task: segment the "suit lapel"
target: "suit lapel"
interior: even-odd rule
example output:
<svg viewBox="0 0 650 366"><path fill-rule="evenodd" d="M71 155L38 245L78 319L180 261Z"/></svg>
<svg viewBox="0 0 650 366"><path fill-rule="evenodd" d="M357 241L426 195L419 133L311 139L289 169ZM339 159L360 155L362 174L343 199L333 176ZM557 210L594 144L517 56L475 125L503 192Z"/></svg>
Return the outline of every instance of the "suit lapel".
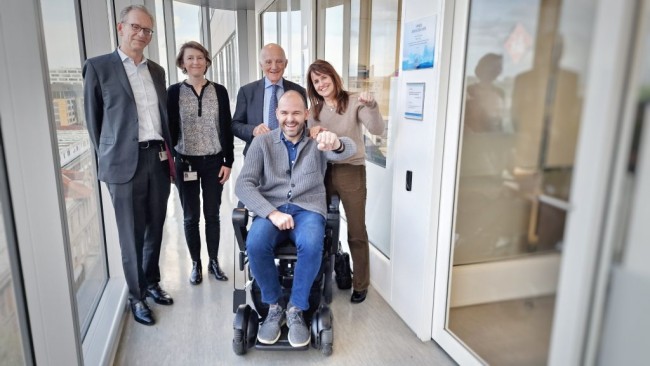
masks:
<svg viewBox="0 0 650 366"><path fill-rule="evenodd" d="M157 96L158 100L160 106L166 108L166 105L163 105L166 99L165 96L165 87L164 89L165 82L164 78L158 73L156 69L152 67L152 60L147 60L147 66L153 81Z"/></svg>
<svg viewBox="0 0 650 366"><path fill-rule="evenodd" d="M256 99L257 97L260 102L259 103L259 107L254 108L256 114L254 120L255 121L264 121L264 95L265 91L264 84L264 78L263 78L259 80L254 92Z"/></svg>
<svg viewBox="0 0 650 366"><path fill-rule="evenodd" d="M153 62L150 60L147 61L147 66L153 81L157 96L158 100L158 105L160 114L162 131L163 131L163 137L168 145L172 144L171 143L171 139L169 131L167 111L167 98L165 85L164 73L160 73L158 68L153 67Z"/></svg>

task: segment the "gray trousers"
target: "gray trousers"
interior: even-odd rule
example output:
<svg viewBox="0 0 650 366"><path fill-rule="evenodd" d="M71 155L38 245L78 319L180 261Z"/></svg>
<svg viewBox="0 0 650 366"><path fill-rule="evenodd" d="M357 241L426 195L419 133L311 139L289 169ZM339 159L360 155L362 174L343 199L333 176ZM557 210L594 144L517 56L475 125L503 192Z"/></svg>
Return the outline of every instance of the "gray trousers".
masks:
<svg viewBox="0 0 650 366"><path fill-rule="evenodd" d="M116 217L124 272L129 291L129 298L137 300L144 299L146 286L158 283L160 279L159 261L164 223L166 215L167 203L170 191L169 165L167 161L160 161L159 156L160 147L151 147L146 149L139 149L138 164L135 174L131 181L123 184L107 183L111 195Z"/></svg>

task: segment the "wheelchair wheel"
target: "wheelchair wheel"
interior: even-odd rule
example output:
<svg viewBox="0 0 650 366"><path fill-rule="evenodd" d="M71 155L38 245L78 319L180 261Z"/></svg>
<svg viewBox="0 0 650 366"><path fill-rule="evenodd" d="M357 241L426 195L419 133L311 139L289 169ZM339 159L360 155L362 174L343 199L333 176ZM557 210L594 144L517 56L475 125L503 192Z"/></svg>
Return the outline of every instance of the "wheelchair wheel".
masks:
<svg viewBox="0 0 650 366"><path fill-rule="evenodd" d="M321 349L322 354L325 356L330 356L333 352L333 348L332 343L328 343L326 344L322 344Z"/></svg>
<svg viewBox="0 0 650 366"><path fill-rule="evenodd" d="M254 346L259 324L259 319L256 311L254 311L247 303L239 306L236 313L233 325L234 331L234 335L232 344L233 346L233 351L238 355L242 355L246 353L247 349Z"/></svg>
<svg viewBox="0 0 650 366"><path fill-rule="evenodd" d="M314 313L311 325L312 337L312 347L319 349L324 356L330 356L333 351L333 337L332 320L333 320L331 311L329 307L325 305L320 307L320 309Z"/></svg>
<svg viewBox="0 0 650 366"><path fill-rule="evenodd" d="M235 334L233 340L233 349L234 353L238 355L242 355L246 353L245 335L244 331L239 329L235 329Z"/></svg>

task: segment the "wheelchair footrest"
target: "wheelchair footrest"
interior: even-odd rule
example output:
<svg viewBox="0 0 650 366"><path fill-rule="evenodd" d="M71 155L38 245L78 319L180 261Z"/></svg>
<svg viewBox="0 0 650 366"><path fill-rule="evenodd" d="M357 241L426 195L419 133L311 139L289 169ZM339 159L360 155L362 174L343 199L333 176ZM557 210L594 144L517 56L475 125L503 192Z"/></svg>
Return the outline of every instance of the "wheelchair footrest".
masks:
<svg viewBox="0 0 650 366"><path fill-rule="evenodd" d="M266 344L262 343L257 340L256 339L255 348L259 350L279 351L296 350L308 350L311 343L302 347L294 347L289 343L288 338L288 327L283 324L280 337L276 343L272 344Z"/></svg>

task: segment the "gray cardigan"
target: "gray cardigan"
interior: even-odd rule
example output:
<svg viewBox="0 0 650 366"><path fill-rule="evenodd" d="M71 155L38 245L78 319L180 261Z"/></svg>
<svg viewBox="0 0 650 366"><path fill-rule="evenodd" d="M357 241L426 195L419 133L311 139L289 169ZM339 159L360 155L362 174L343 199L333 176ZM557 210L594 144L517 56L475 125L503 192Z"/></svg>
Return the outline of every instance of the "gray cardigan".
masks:
<svg viewBox="0 0 650 366"><path fill-rule="evenodd" d="M324 179L328 161L343 160L352 156L356 153L357 148L353 141L346 137L340 137L341 142L345 145L345 150L340 153L329 151L324 152L317 149L317 142L305 135L303 140L299 143L295 162L291 170L289 164L288 151L280 136L281 129L277 129L269 133L254 138L246 155L244 165L236 183L235 190L236 194L248 209L262 217L266 217L278 207L286 203L294 204L306 210L316 212L326 217L326 195L324 183ZM290 190L291 197L287 198Z"/></svg>

